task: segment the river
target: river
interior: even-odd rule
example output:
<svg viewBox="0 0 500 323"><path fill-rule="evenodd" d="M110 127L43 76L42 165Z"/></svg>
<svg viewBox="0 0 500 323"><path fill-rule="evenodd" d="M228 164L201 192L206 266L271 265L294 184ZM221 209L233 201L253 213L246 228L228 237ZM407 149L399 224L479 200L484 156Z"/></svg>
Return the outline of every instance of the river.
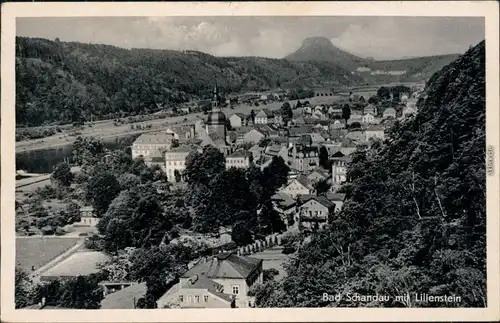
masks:
<svg viewBox="0 0 500 323"><path fill-rule="evenodd" d="M66 145L55 148L40 150L22 152L16 153L16 170L24 170L30 173L51 173L56 165L67 158L72 159L72 144ZM105 147L110 150L114 150L123 148L130 147L135 139L140 135L138 133L133 135L129 135L102 140Z"/></svg>

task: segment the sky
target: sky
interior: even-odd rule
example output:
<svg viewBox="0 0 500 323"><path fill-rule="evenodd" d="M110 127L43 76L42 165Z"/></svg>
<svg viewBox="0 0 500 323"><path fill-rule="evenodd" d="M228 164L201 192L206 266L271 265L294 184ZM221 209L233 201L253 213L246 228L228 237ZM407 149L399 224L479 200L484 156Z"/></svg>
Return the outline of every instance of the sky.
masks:
<svg viewBox="0 0 500 323"><path fill-rule="evenodd" d="M485 38L484 18L458 17L360 17L232 17L82 17L60 18L17 18L16 31L18 36L38 37L50 39L58 38L62 41L76 41L90 43L114 45L125 48L141 48L183 50L197 50L217 56L258 56L274 58L282 58L298 49L305 38L320 36L329 38L337 47L362 57L371 57L379 60L456 53L462 53Z"/></svg>

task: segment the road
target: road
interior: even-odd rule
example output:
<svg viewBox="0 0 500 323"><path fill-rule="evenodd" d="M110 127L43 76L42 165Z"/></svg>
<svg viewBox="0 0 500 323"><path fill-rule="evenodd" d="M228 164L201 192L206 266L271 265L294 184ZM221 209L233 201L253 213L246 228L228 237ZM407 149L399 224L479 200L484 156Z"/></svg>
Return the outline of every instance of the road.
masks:
<svg viewBox="0 0 500 323"><path fill-rule="evenodd" d="M82 137L88 137L93 136L101 139L105 139L148 132L158 131L172 125L179 125L193 123L197 120L206 118L203 113L193 113L188 115L152 120L115 126L112 120L95 124L91 127L87 126L83 129L79 131ZM16 153L55 148L71 144L76 140L76 136L70 136L61 132L52 136L39 139L28 140L16 142ZM240 105L235 107L234 109L224 108L223 111L228 118L235 113L240 113L249 114L252 109L257 112L259 109L266 108L270 110L278 110L283 103L279 102L274 102L269 104L260 106ZM152 129L137 131L131 130L131 125L143 125L141 126L151 125ZM295 102L289 102L292 104Z"/></svg>

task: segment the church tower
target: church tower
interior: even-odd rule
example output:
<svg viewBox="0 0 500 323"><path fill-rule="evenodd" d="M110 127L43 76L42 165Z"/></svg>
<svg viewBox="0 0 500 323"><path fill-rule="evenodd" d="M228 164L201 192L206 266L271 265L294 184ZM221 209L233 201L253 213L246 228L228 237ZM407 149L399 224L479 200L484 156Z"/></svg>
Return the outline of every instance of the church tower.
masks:
<svg viewBox="0 0 500 323"><path fill-rule="evenodd" d="M219 97L217 89L217 85L215 85L214 90L214 94L212 102L212 109L209 113L207 117L206 124L206 131L209 135L213 134L222 139L225 140L226 136L226 117L222 111L220 107Z"/></svg>

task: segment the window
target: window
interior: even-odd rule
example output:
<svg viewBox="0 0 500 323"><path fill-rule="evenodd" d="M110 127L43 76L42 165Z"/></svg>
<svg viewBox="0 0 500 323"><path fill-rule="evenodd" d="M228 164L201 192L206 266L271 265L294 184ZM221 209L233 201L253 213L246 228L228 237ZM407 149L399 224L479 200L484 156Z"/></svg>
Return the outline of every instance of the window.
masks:
<svg viewBox="0 0 500 323"><path fill-rule="evenodd" d="M235 294L239 294L239 285L233 285L232 288L232 293Z"/></svg>
<svg viewBox="0 0 500 323"><path fill-rule="evenodd" d="M174 161L173 164L175 166L178 164Z"/></svg>
<svg viewBox="0 0 500 323"><path fill-rule="evenodd" d="M179 295L179 302L181 302L181 304L184 300L184 299L183 295Z"/></svg>
<svg viewBox="0 0 500 323"><path fill-rule="evenodd" d="M208 302L208 295L204 295L204 302Z"/></svg>
<svg viewBox="0 0 500 323"><path fill-rule="evenodd" d="M199 303L200 301L200 296L199 295L195 295L194 297L195 303Z"/></svg>

